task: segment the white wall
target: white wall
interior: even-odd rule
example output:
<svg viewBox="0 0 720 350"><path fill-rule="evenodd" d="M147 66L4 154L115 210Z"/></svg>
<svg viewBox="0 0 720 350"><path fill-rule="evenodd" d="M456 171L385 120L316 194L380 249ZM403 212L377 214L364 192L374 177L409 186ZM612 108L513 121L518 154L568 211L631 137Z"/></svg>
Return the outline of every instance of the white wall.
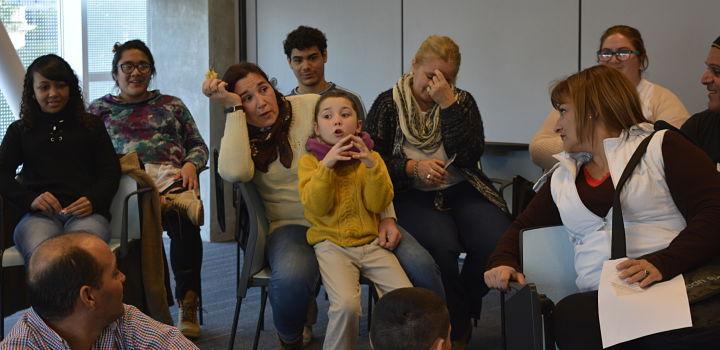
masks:
<svg viewBox="0 0 720 350"><path fill-rule="evenodd" d="M271 76L277 77L280 89L285 92L296 84L283 52L282 43L287 33L301 24L314 26L325 32L328 38L327 78L361 94L368 109L379 92L388 89L401 74L409 69L411 59L420 42L431 33L450 35L459 43L463 57L457 85L472 93L478 102L484 122L486 141L527 143L550 110L548 90L552 82L594 64L594 56L602 30L616 23L636 26L644 36L650 60L647 78L672 90L679 96L691 113L704 109L706 97L698 81L710 43L720 32L717 17L720 12L720 0L675 1L671 0L613 0L593 1L571 0L386 0L305 0L256 0L248 2L249 39L248 58L256 62ZM531 162L527 151L500 151L496 149L484 155L485 171L494 176L509 178L514 174L539 174L539 170Z"/></svg>

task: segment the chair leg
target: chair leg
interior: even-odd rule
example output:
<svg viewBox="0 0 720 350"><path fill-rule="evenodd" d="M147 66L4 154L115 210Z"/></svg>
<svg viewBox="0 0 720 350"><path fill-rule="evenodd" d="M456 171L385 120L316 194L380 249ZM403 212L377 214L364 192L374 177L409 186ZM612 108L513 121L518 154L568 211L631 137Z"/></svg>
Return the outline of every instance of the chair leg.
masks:
<svg viewBox="0 0 720 350"><path fill-rule="evenodd" d="M4 270L2 266L0 266L0 317L3 319L0 323L0 341L4 340L4 329L5 331L4 323L5 319L4 306L4 295L3 291L4 287ZM0 265L2 264L2 254L0 254Z"/></svg>
<svg viewBox="0 0 720 350"><path fill-rule="evenodd" d="M368 333L369 333L371 325L372 316L373 300L373 289L374 289L372 284L368 284L368 308L367 327Z"/></svg>
<svg viewBox="0 0 720 350"><path fill-rule="evenodd" d="M268 292L266 287L262 287L261 290L261 303L260 316L261 314L260 323L260 331L264 330L264 323L265 319L264 319L266 304L267 299L268 295Z"/></svg>
<svg viewBox="0 0 720 350"><path fill-rule="evenodd" d="M233 320L232 328L230 334L230 338L228 346L228 350L233 350L234 346L234 342L238 323L239 315L241 308L242 298L238 290L238 293L235 310Z"/></svg>
<svg viewBox="0 0 720 350"><path fill-rule="evenodd" d="M264 314L266 303L267 293L265 287L261 287L261 304L260 311L256 328L252 349L257 350L259 339L261 328L264 323Z"/></svg>
<svg viewBox="0 0 720 350"><path fill-rule="evenodd" d="M204 309L203 308L202 289L202 284L200 280L200 291L198 291L198 295L199 307L198 311L199 313L199 321L200 325L204 325L204 320L203 313Z"/></svg>
<svg viewBox="0 0 720 350"><path fill-rule="evenodd" d="M502 348L503 350L507 350L506 337L505 316L505 292L501 291L500 295L501 321L501 338Z"/></svg>

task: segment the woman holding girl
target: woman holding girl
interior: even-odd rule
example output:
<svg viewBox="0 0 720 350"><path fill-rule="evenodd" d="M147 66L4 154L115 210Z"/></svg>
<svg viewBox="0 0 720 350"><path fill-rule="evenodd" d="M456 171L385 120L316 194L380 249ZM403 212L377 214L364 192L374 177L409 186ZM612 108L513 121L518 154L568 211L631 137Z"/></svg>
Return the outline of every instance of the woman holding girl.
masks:
<svg viewBox="0 0 720 350"><path fill-rule="evenodd" d="M311 339L310 326L314 321L308 317L308 308L315 296L319 278L319 269L314 249L308 243L306 234L310 225L305 218L298 185L298 167L301 156L307 152L306 142L313 134L314 110L319 96L314 94L283 97L269 82L266 74L255 64L245 62L229 67L221 79L207 79L203 84L203 93L226 108L226 126L220 149L219 172L226 181L252 181L262 198L269 224L269 236L267 240L267 257L272 273L270 281L270 301L273 311L273 319L281 342L285 348L300 348ZM386 209L380 217L378 245L394 250L395 255L414 284L442 293L436 266L427 252L406 234L401 241L394 234L397 230L393 213Z"/></svg>

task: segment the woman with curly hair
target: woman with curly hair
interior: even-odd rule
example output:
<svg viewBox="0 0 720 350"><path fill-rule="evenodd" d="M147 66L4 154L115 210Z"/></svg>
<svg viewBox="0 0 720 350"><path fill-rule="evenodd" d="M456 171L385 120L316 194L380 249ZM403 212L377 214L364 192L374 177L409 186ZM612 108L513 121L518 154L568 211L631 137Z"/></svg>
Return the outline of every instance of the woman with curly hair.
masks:
<svg viewBox="0 0 720 350"><path fill-rule="evenodd" d="M14 241L27 262L36 247L45 240L69 231L86 231L97 235L106 241L110 240L109 208L119 183L120 167L108 135L101 121L86 112L77 77L67 62L58 56L51 54L38 57L28 68L24 81L20 118L9 126L0 146L0 195L24 213L14 232Z"/></svg>

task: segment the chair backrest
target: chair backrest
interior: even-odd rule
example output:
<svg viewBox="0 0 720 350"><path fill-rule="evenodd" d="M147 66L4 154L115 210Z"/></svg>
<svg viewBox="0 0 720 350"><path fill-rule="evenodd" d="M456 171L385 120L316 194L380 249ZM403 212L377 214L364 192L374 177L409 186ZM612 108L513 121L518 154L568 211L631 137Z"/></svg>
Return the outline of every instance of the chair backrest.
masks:
<svg viewBox="0 0 720 350"><path fill-rule="evenodd" d="M141 239L139 200L139 196L132 199L132 197L138 189L138 183L131 177L127 175L121 175L118 189L111 203L110 212L112 217L110 222L111 234L111 239L121 239L125 203L127 200L128 206L127 218L128 240Z"/></svg>
<svg viewBox="0 0 720 350"><path fill-rule="evenodd" d="M247 218L246 222L239 222L237 226L240 231L237 237L239 242L244 246L243 263L239 284L239 292L244 293L251 278L266 266L265 251L266 238L267 238L269 225L265 213L265 208L254 184L250 183L237 183L233 185L236 192L235 198L237 202L235 206L236 210L237 218Z"/></svg>
<svg viewBox="0 0 720 350"><path fill-rule="evenodd" d="M535 284L538 292L544 294L555 303L566 296L578 292L575 282L577 275L574 268L574 248L563 225L544 227L524 230L520 233L521 244L522 268L528 282Z"/></svg>

